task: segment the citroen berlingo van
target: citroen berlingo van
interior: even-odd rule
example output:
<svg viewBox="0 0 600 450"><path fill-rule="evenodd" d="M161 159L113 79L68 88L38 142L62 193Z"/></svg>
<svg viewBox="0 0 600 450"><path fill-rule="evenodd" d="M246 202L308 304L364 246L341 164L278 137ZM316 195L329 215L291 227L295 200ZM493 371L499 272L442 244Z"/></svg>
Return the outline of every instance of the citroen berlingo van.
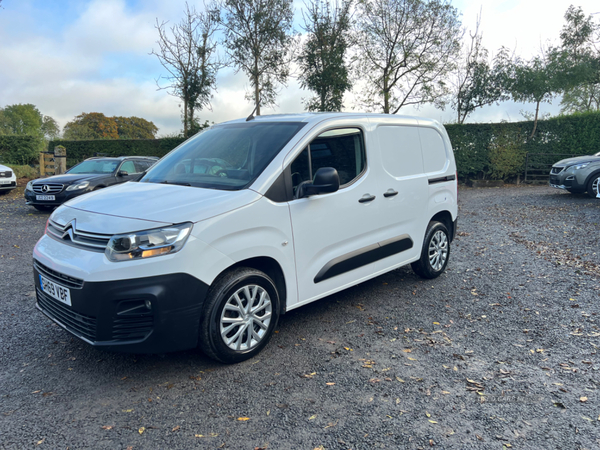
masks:
<svg viewBox="0 0 600 450"><path fill-rule="evenodd" d="M268 343L281 314L407 264L421 277L436 278L446 269L457 222L457 182L454 155L444 127L432 120L391 115L327 113L315 114L260 116L214 125L179 146L154 165L139 182L130 182L70 200L53 212L33 254L37 307L53 321L89 344L111 350L158 353L200 347L208 356L226 363L240 362L257 354Z"/></svg>

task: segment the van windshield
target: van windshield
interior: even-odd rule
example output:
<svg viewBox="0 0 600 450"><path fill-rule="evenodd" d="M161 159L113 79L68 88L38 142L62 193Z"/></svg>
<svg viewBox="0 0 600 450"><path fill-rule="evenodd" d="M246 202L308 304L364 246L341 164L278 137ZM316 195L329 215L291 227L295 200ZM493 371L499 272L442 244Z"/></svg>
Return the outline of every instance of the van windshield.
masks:
<svg viewBox="0 0 600 450"><path fill-rule="evenodd" d="M219 125L211 127L195 136L167 155L150 169L140 182L174 184L197 187L227 190L240 190L250 185L289 141L305 124L300 122L264 122L260 121Z"/></svg>

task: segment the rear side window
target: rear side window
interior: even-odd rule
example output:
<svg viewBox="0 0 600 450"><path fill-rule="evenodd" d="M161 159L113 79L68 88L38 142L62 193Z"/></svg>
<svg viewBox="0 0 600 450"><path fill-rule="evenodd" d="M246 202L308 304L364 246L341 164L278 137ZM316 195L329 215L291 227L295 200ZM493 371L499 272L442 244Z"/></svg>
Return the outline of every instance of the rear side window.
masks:
<svg viewBox="0 0 600 450"><path fill-rule="evenodd" d="M136 172L138 173L143 172L149 168L154 162L149 161L145 160L135 160L134 163L136 168Z"/></svg>
<svg viewBox="0 0 600 450"><path fill-rule="evenodd" d="M304 181L312 181L315 174L321 167L332 167L337 170L340 180L340 186L348 185L362 174L366 164L364 141L362 131L357 128L345 128L326 131L313 140L291 164L292 181L294 193L298 185Z"/></svg>
<svg viewBox="0 0 600 450"><path fill-rule="evenodd" d="M444 142L441 135L434 129L430 128L419 128L419 132L423 151L423 163L425 172L435 172L443 170L445 166L447 157Z"/></svg>
<svg viewBox="0 0 600 450"><path fill-rule="evenodd" d="M418 127L409 126L380 126L377 130L384 167L387 172L394 177L402 177L415 175L423 173L423 161L421 153L421 144Z"/></svg>

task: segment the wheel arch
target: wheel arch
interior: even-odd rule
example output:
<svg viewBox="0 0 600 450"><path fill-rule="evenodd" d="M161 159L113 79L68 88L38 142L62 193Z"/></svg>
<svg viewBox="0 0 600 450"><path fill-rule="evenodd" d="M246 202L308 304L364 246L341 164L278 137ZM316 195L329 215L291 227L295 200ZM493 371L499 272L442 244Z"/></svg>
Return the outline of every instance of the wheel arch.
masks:
<svg viewBox="0 0 600 450"><path fill-rule="evenodd" d="M446 227L448 231L451 243L456 234L455 226L455 222L452 220L452 216L450 212L446 210L436 213L429 221L437 221L443 223Z"/></svg>
<svg viewBox="0 0 600 450"><path fill-rule="evenodd" d="M270 277L273 281L280 297L280 314L285 314L287 302L287 286L283 270L278 262L274 258L263 256L261 257L253 257L239 261L223 270L215 279L217 279L230 270L240 267L247 267L262 271Z"/></svg>
<svg viewBox="0 0 600 450"><path fill-rule="evenodd" d="M584 189L587 190L588 185L593 178L596 177L600 176L600 168L599 168L593 172L586 177L585 183L584 185Z"/></svg>

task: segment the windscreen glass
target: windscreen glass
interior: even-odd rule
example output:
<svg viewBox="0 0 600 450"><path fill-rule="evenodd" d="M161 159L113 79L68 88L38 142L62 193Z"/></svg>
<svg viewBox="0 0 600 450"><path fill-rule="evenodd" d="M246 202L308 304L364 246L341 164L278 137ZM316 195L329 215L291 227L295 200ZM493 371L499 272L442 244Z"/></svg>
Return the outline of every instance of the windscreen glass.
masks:
<svg viewBox="0 0 600 450"><path fill-rule="evenodd" d="M228 190L236 190L244 188L254 181L287 143L305 124L296 122L247 122L214 126L188 140L180 147L166 156L148 171L141 182L176 184L197 187Z"/></svg>
<svg viewBox="0 0 600 450"><path fill-rule="evenodd" d="M86 160L70 169L65 173L74 174L109 174L113 173L119 163L119 160Z"/></svg>

